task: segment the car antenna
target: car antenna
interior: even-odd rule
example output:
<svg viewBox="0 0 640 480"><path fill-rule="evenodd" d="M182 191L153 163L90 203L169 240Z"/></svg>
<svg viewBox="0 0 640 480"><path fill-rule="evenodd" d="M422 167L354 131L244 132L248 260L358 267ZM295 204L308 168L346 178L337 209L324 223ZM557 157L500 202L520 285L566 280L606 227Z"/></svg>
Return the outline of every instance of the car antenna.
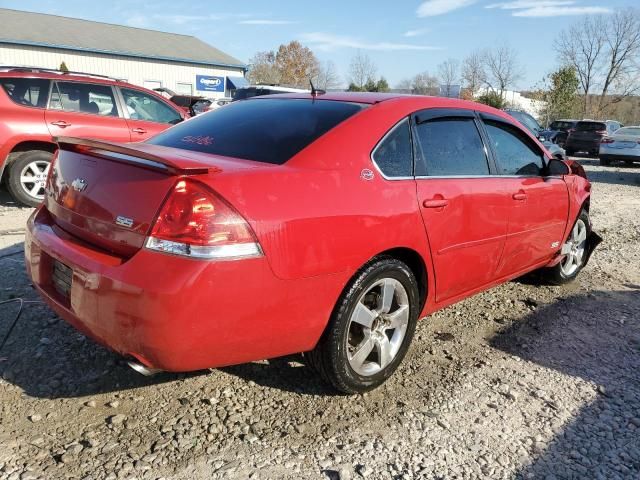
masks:
<svg viewBox="0 0 640 480"><path fill-rule="evenodd" d="M326 94L326 91L321 89L316 89L310 77L309 81L311 88L311 94L313 97L317 97L315 96Z"/></svg>

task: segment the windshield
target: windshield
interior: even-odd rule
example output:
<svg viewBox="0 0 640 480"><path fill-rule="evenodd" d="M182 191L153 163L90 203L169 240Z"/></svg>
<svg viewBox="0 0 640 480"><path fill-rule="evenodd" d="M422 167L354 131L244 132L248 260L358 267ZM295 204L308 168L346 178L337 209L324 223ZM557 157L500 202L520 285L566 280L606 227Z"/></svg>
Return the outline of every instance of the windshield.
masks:
<svg viewBox="0 0 640 480"><path fill-rule="evenodd" d="M534 134L537 134L541 127L537 121L530 115L524 112L512 111L507 112L521 123Z"/></svg>
<svg viewBox="0 0 640 480"><path fill-rule="evenodd" d="M283 164L297 153L340 123L363 109L367 105L344 102L321 100L263 98L259 99L234 102L225 107L197 117L164 132L148 141L153 144L274 164Z"/></svg>

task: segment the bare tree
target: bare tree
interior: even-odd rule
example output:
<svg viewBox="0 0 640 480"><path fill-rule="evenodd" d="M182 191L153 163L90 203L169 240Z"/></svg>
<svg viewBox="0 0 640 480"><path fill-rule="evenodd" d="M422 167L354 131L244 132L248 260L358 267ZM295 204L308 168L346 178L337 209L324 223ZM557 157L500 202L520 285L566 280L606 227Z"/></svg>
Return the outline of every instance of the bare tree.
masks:
<svg viewBox="0 0 640 480"><path fill-rule="evenodd" d="M247 78L251 83L276 84L280 82L281 75L276 65L276 54L272 51L264 51L262 52L258 52L249 60L249 70L247 74Z"/></svg>
<svg viewBox="0 0 640 480"><path fill-rule="evenodd" d="M359 89L363 89L368 82L374 82L376 76L377 70L376 66L369 56L359 51L352 59L350 65L350 75L349 82Z"/></svg>
<svg viewBox="0 0 640 480"><path fill-rule="evenodd" d="M476 50L469 55L464 59L462 64L461 75L464 85L470 92L470 99L476 94L480 87L486 83L486 75L483 57L483 52L479 50Z"/></svg>
<svg viewBox="0 0 640 480"><path fill-rule="evenodd" d="M512 86L522 77L523 73L517 57L517 52L512 48L506 45L502 45L494 49L487 49L484 53L483 57L487 75L486 74L485 82L493 91L497 91L503 98L505 90Z"/></svg>
<svg viewBox="0 0 640 480"><path fill-rule="evenodd" d="M333 61L330 60L320 65L318 74L314 81L316 87L323 90L327 90L336 89L341 86L341 80L335 65Z"/></svg>
<svg viewBox="0 0 640 480"><path fill-rule="evenodd" d="M412 92L412 79L404 78L406 79L403 79L395 85L396 90L400 90L404 92Z"/></svg>
<svg viewBox="0 0 640 480"><path fill-rule="evenodd" d="M589 110L589 98L595 83L606 40L605 35L606 26L602 17L586 17L579 22L573 25L567 30L561 32L555 43L554 47L561 63L571 66L576 70L583 96L582 116L586 116Z"/></svg>
<svg viewBox="0 0 640 480"><path fill-rule="evenodd" d="M452 93L452 87L459 82L459 78L460 64L458 60L450 58L438 65L439 80L445 91L444 92L446 97L450 97Z"/></svg>
<svg viewBox="0 0 640 480"><path fill-rule="evenodd" d="M411 85L412 93L418 95L437 95L439 90L439 83L437 78L431 75L426 71L415 75L411 81Z"/></svg>
<svg viewBox="0 0 640 480"><path fill-rule="evenodd" d="M637 92L640 88L638 75L640 68L638 64L640 57L640 11L631 9L621 10L614 13L608 20L605 32L606 58L605 74L599 101L599 113L603 112L610 104ZM608 97L613 89L617 90L614 98Z"/></svg>

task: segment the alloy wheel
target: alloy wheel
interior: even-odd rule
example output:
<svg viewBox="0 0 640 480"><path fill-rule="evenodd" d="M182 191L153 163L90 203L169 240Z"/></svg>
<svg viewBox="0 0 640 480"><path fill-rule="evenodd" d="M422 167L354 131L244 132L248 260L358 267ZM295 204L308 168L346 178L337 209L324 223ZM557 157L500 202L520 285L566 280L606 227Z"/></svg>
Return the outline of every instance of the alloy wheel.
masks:
<svg viewBox="0 0 640 480"><path fill-rule="evenodd" d="M46 181L50 166L50 162L39 160L27 164L20 173L20 183L25 193L32 197L40 200L44 199L44 193Z"/></svg>
<svg viewBox="0 0 640 480"><path fill-rule="evenodd" d="M568 277L574 274L583 265L587 238L587 226L582 219L578 219L565 246L565 250L569 250L561 264L561 268L564 275Z"/></svg>
<svg viewBox="0 0 640 480"><path fill-rule="evenodd" d="M400 281L392 278L385 278L376 282L361 295L349 320L347 342L347 355L350 366L358 374L364 376L374 375L391 364L401 347L408 327L410 315L410 309L408 293Z"/></svg>

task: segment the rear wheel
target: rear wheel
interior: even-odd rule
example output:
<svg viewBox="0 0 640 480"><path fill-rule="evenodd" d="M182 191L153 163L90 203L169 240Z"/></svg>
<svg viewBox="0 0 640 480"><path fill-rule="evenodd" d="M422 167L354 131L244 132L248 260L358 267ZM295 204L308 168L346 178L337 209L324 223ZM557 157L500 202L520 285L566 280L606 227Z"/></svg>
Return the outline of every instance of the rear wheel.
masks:
<svg viewBox="0 0 640 480"><path fill-rule="evenodd" d="M358 272L340 299L323 336L314 350L306 354L310 363L324 379L338 390L345 393L361 393L376 388L392 375L406 354L413 336L419 311L419 293L415 277L407 265L395 259L385 257L373 261Z"/></svg>
<svg viewBox="0 0 640 480"><path fill-rule="evenodd" d="M563 247L563 251L566 252L563 260L557 265L551 268L545 269L544 272L550 281L556 284L563 284L568 283L574 280L583 268L587 259L587 240L591 232L591 224L588 212L582 209L569 236Z"/></svg>
<svg viewBox="0 0 640 480"><path fill-rule="evenodd" d="M602 166L608 166L611 164L611 160L609 158L600 156L599 163Z"/></svg>
<svg viewBox="0 0 640 480"><path fill-rule="evenodd" d="M44 194L45 184L51 162L52 154L45 151L34 150L23 153L9 165L9 175L7 186L14 199L23 204L32 207L39 205L44 200Z"/></svg>

